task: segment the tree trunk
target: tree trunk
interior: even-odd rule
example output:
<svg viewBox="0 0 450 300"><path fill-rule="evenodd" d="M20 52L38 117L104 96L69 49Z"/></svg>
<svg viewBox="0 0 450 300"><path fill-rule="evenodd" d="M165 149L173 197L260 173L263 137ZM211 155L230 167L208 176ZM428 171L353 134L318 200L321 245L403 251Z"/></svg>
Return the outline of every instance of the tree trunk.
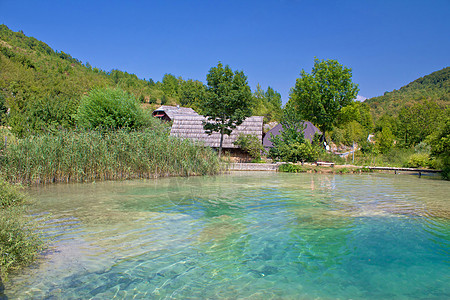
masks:
<svg viewBox="0 0 450 300"><path fill-rule="evenodd" d="M220 138L219 153L219 159L221 156L222 151L223 139L223 128L221 128L220 133Z"/></svg>
<svg viewBox="0 0 450 300"><path fill-rule="evenodd" d="M325 130L322 129L322 135L320 139L320 141L322 145L320 146L325 147L324 143L325 141Z"/></svg>

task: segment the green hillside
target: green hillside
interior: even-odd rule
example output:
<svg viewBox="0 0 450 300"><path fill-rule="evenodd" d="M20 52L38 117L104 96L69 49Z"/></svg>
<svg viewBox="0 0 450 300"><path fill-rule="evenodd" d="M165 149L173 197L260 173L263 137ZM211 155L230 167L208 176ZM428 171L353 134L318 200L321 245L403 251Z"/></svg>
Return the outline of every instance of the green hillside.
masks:
<svg viewBox="0 0 450 300"><path fill-rule="evenodd" d="M132 94L144 104L148 109L153 109L162 104L173 105L178 104L188 107L192 107L201 113L201 106L200 102L206 90L204 84L197 80L185 80L181 77L176 77L171 74L165 74L161 81L139 79L136 75L114 69L110 71L105 71L91 66L88 62L84 63L64 52L55 51L45 43L32 37L27 37L22 31L14 32L5 25L0 25L0 121L5 125L11 126L13 131L21 136L31 132L38 132L47 131L62 127L66 128L73 127L75 123L73 118L82 96L87 94L93 87L118 87ZM253 114L266 116L265 121L269 122L277 118L281 113L281 95L269 87L266 93L259 88L253 95Z"/></svg>
<svg viewBox="0 0 450 300"><path fill-rule="evenodd" d="M5 25L0 25L0 114L9 109L8 122L15 132L19 134L30 131L36 131L53 126L64 127L69 127L74 124L73 115L82 96L94 87L118 87L133 94L143 102L160 102L163 95L161 83L139 79L136 75L117 70L106 72L82 62L66 53L55 51L46 44L32 37L27 37L21 32L13 32ZM172 100L175 104L175 99L168 98L164 101Z"/></svg>
<svg viewBox="0 0 450 300"><path fill-rule="evenodd" d="M450 66L443 69L420 78L400 88L391 92L387 92L382 96L371 98L365 101L370 107L375 117L377 118L385 114L393 115L397 115L404 105L412 105L425 99L435 101L439 106L444 107L450 105Z"/></svg>

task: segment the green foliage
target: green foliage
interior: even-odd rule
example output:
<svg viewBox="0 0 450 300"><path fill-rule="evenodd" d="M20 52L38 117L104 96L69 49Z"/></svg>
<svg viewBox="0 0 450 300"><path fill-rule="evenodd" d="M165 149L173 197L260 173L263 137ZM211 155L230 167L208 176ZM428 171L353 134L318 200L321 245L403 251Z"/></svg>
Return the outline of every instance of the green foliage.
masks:
<svg viewBox="0 0 450 300"><path fill-rule="evenodd" d="M427 137L426 143L430 145L431 151L431 156L435 158L438 162L437 167L443 169L443 175L442 173L444 179L450 180L450 114L447 110L447 115L444 120L439 127L435 129L437 130Z"/></svg>
<svg viewBox="0 0 450 300"><path fill-rule="evenodd" d="M383 154L385 154L389 152L392 148L393 147L394 139L395 138L389 127L386 127L382 129L382 131L377 133L376 138L376 146L379 152Z"/></svg>
<svg viewBox="0 0 450 300"><path fill-rule="evenodd" d="M208 119L204 124L205 132L209 134L213 132L219 132L221 136L219 151L219 157L222 151L223 135L225 134L230 135L233 129L242 123L245 119L251 115L251 91L248 85L247 78L242 71L237 71L233 72L227 64L224 68L220 61L216 67L212 67L207 75L207 92L203 104L203 115Z"/></svg>
<svg viewBox="0 0 450 300"><path fill-rule="evenodd" d="M48 45L31 37L26 37L23 33L10 31L5 25L0 25L0 81L1 93L4 97L0 108L0 112L9 108L11 112L7 118L3 118L16 134L23 136L51 130L56 127L73 127L75 123L72 117L75 113L80 100L85 95L94 87L117 87L138 97L142 95L162 95L161 86L138 78L135 74L131 74L119 70L103 71L97 68L92 68L87 62L85 66L78 60L66 53L53 51Z"/></svg>
<svg viewBox="0 0 450 300"><path fill-rule="evenodd" d="M385 153L381 153L378 151L374 151L371 153L363 153L360 151L355 152L355 160L354 164L357 165L383 166L392 167L404 167L410 156L414 153L414 149L410 148L403 148L393 147Z"/></svg>
<svg viewBox="0 0 450 300"><path fill-rule="evenodd" d="M162 83L162 90L166 96L171 97L175 97L178 95L179 91L179 81L174 75L170 74L166 74L163 76Z"/></svg>
<svg viewBox="0 0 450 300"><path fill-rule="evenodd" d="M366 132L372 131L374 127L374 124L372 116L370 112L370 109L368 105L364 103L356 101L342 108L339 114L338 119L338 124L346 124L355 121L365 128Z"/></svg>
<svg viewBox="0 0 450 300"><path fill-rule="evenodd" d="M321 161L332 162L336 164L342 164L346 163L346 162L345 158L340 157L340 156L330 152L325 151L323 148L320 148L316 147L316 150L318 154L317 161Z"/></svg>
<svg viewBox="0 0 450 300"><path fill-rule="evenodd" d="M337 144L344 144L350 147L355 142L359 144L364 142L367 138L368 134L373 130L374 126L373 120L368 106L360 102L353 102L353 103L342 108L338 116L337 124L331 133L332 140Z"/></svg>
<svg viewBox="0 0 450 300"><path fill-rule="evenodd" d="M278 167L278 171L280 172L295 173L302 173L307 172L307 169L300 165L290 164L283 164Z"/></svg>
<svg viewBox="0 0 450 300"><path fill-rule="evenodd" d="M264 92L258 83L256 90L253 94L252 115L264 116L264 122L266 123L274 121L278 121L281 119L282 111L281 104L282 106L281 96L278 92L274 91L269 85L266 92Z"/></svg>
<svg viewBox="0 0 450 300"><path fill-rule="evenodd" d="M219 171L219 161L213 150L198 145L192 141L170 137L166 126L157 120L152 120L153 128L137 131L118 130L109 132L87 131L76 132L70 131L59 131L53 134L42 134L21 139L9 144L0 157L1 170L0 174L10 181L27 183L74 182L139 178L151 178L160 176L177 175L183 176L213 174Z"/></svg>
<svg viewBox="0 0 450 300"><path fill-rule="evenodd" d="M341 143L350 146L354 143L352 142L361 143L367 139L367 132L363 126L358 122L353 120L339 127L334 128L331 133L331 137L333 141L337 144Z"/></svg>
<svg viewBox="0 0 450 300"><path fill-rule="evenodd" d="M43 236L36 230L36 223L25 216L25 209L23 205L25 200L25 195L16 187L9 184L0 177L0 270L0 277L5 279L12 270L31 264L38 256L45 247Z"/></svg>
<svg viewBox="0 0 450 300"><path fill-rule="evenodd" d="M145 125L146 120L144 114L137 101L133 96L120 89L101 88L97 89L93 89L87 96L83 97L79 106L76 116L77 124L81 127L87 129L109 129L132 128L139 128Z"/></svg>
<svg viewBox="0 0 450 300"><path fill-rule="evenodd" d="M1 124L3 119L5 118L7 111L6 101L6 97L0 91L0 124Z"/></svg>
<svg viewBox="0 0 450 300"><path fill-rule="evenodd" d="M302 143L296 142L290 144L284 143L279 144L270 150L270 156L276 160L288 162L313 162L318 160L320 150L313 146L308 140Z"/></svg>
<svg viewBox="0 0 450 300"><path fill-rule="evenodd" d="M351 80L352 76L351 69L341 65L335 60L323 60L315 59L315 63L310 75L303 70L301 72L301 77L296 80L295 87L292 89L290 102L295 106L303 117L318 126L324 136L327 131L330 131L337 122L339 113L342 108L352 103L353 99L357 97L358 87Z"/></svg>
<svg viewBox="0 0 450 300"><path fill-rule="evenodd" d="M160 103L161 101L161 105L165 105L168 101L167 97L165 96L167 95L162 95L161 99Z"/></svg>
<svg viewBox="0 0 450 300"><path fill-rule="evenodd" d="M441 109L436 102L424 100L416 103L410 106L406 106L401 109L398 116L398 122L396 135L401 143L406 146L413 146L421 142L437 128L441 122L445 110Z"/></svg>
<svg viewBox="0 0 450 300"><path fill-rule="evenodd" d="M271 139L273 146L269 151L269 156L276 160L291 162L306 161L316 161L320 150L309 143L311 142L305 140L303 132L304 126L301 117L295 109L289 103L284 110L281 123L282 127L281 135L276 136L272 136Z"/></svg>
<svg viewBox="0 0 450 300"><path fill-rule="evenodd" d="M405 167L414 168L418 168L422 167L424 168L433 166L432 162L431 162L429 154L423 153L415 153L410 156L408 160L404 165Z"/></svg>
<svg viewBox="0 0 450 300"><path fill-rule="evenodd" d="M260 160L261 158L261 153L264 152L264 148L261 143L257 136L250 134L240 134L234 143L234 144L238 146L245 151L253 158L256 160Z"/></svg>
<svg viewBox="0 0 450 300"><path fill-rule="evenodd" d="M0 176L0 209L3 209L24 204L25 200L25 195L20 191L18 187L13 186L8 183L2 178Z"/></svg>
<svg viewBox="0 0 450 300"><path fill-rule="evenodd" d="M372 98L365 101L370 107L376 118L378 118L386 114L394 116L398 114L402 108L408 105L412 105L425 99L432 100L437 103L440 107L444 107L450 105L450 66L420 78L400 88L391 92L387 92L382 96Z"/></svg>
<svg viewBox="0 0 450 300"><path fill-rule="evenodd" d="M199 113L203 112L202 111L202 107L201 100L205 97L206 91L206 87L200 81L196 81L189 79L189 80L181 82L180 89L180 104L185 107L191 107Z"/></svg>

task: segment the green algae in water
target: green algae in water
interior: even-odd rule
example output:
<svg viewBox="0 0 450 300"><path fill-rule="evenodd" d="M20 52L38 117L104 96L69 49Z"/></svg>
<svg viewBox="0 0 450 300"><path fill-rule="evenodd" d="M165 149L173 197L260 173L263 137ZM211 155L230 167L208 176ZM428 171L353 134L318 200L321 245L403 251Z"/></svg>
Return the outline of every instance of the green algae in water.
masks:
<svg viewBox="0 0 450 300"><path fill-rule="evenodd" d="M155 180L65 185L55 185L33 189L30 193L38 200L34 210L36 214L51 213L52 219L47 225L47 234L55 238L54 249L36 266L12 277L5 285L5 294L12 298L93 298L97 299L130 298L292 298L300 299L323 298L360 299L419 298L436 299L449 298L449 203L450 187L447 182L435 181L406 176L370 175L341 176L308 174L240 173L225 176L185 178L168 178Z"/></svg>

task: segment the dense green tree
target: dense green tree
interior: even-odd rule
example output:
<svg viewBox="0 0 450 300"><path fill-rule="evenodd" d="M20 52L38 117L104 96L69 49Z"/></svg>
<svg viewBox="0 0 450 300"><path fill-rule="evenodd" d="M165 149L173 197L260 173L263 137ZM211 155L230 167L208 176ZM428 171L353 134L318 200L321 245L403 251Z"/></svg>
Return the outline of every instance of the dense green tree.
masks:
<svg viewBox="0 0 450 300"><path fill-rule="evenodd" d="M268 102L272 104L273 106L281 108L282 104L281 94L279 93L269 86L268 87L266 93L265 91L265 96Z"/></svg>
<svg viewBox="0 0 450 300"><path fill-rule="evenodd" d="M282 113L281 104L281 95L277 92L273 90L269 85L266 92L263 90L259 84L257 84L256 90L253 94L253 104L252 113L253 115L264 116L264 122L266 123L274 121L279 121L281 117Z"/></svg>
<svg viewBox="0 0 450 300"><path fill-rule="evenodd" d="M354 142L360 143L365 141L374 128L373 120L369 108L366 104L359 102L354 102L342 108L337 118L337 125L332 129L331 137L334 143L338 144L342 143L348 146L352 146Z"/></svg>
<svg viewBox="0 0 450 300"><path fill-rule="evenodd" d="M89 129L105 129L138 128L144 126L146 121L144 113L140 107L138 102L134 96L120 89L101 88L91 90L89 94L82 99L75 117L79 126Z"/></svg>
<svg viewBox="0 0 450 300"><path fill-rule="evenodd" d="M395 137L389 127L384 127L381 131L376 134L376 146L379 152L383 154L387 154L394 144L394 141Z"/></svg>
<svg viewBox="0 0 450 300"><path fill-rule="evenodd" d="M205 132L209 134L213 132L220 132L220 137L219 156L221 155L223 142L223 138L224 134L230 135L233 129L242 123L245 119L251 115L251 90L248 84L247 79L243 71L233 71L227 64L224 68L220 61L216 67L212 67L207 75L207 91L203 103L203 115L208 119L204 124Z"/></svg>
<svg viewBox="0 0 450 300"><path fill-rule="evenodd" d="M181 82L180 89L180 104L183 106L190 107L194 108L197 112L201 113L201 102L205 95L206 89L203 83L199 81L195 81L191 79Z"/></svg>
<svg viewBox="0 0 450 300"><path fill-rule="evenodd" d="M355 121L362 125L368 132L372 131L374 128L374 124L372 116L370 112L370 109L368 105L364 103L356 101L342 108L338 116L338 121L337 119L338 126L341 125L346 124L350 122Z"/></svg>
<svg viewBox="0 0 450 300"><path fill-rule="evenodd" d="M396 131L396 135L405 146L414 146L421 142L437 128L441 122L444 112L435 101L423 100L425 101L417 102L410 106L406 106L401 109L398 118L398 126Z"/></svg>
<svg viewBox="0 0 450 300"><path fill-rule="evenodd" d="M426 143L430 145L431 149L431 155L439 161L438 166L443 169L443 174L444 179L450 180L450 110L447 108L446 114L441 123L439 127L436 128L434 132L427 137Z"/></svg>
<svg viewBox="0 0 450 300"><path fill-rule="evenodd" d="M291 92L291 101L305 118L315 124L322 132L322 139L324 139L326 132L331 130L336 123L339 112L344 107L352 103L357 96L358 88L352 81L352 76L351 69L341 65L335 60L322 60L316 59L311 74L306 73L303 69L301 72L301 77L297 79L294 87Z"/></svg>
<svg viewBox="0 0 450 300"><path fill-rule="evenodd" d="M283 115L281 120L282 130L280 135L275 136L271 135L271 139L273 146L269 151L269 156L277 160L293 162L303 161L313 161L317 159L318 151L310 142L305 140L304 135L304 124L301 116L298 112L289 102L283 111Z"/></svg>
<svg viewBox="0 0 450 300"><path fill-rule="evenodd" d="M162 83L162 89L165 95L169 97L175 97L178 95L179 87L179 81L174 75L170 74L166 74L163 76Z"/></svg>

